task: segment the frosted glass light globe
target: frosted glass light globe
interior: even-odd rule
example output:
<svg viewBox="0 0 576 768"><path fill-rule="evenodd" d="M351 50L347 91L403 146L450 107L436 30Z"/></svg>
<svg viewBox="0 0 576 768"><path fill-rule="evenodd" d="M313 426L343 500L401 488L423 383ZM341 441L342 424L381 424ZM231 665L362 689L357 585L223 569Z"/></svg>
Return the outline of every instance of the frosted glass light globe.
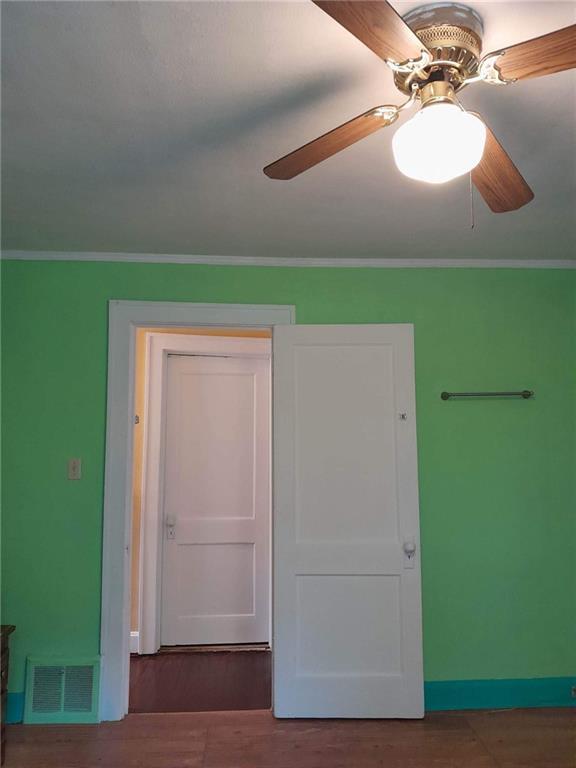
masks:
<svg viewBox="0 0 576 768"><path fill-rule="evenodd" d="M437 184L446 182L472 170L481 161L486 138L486 128L483 122L477 117L460 109L457 105L449 103L438 103L422 108L416 115L397 130L392 141L394 157L399 170L405 175L416 180Z"/></svg>

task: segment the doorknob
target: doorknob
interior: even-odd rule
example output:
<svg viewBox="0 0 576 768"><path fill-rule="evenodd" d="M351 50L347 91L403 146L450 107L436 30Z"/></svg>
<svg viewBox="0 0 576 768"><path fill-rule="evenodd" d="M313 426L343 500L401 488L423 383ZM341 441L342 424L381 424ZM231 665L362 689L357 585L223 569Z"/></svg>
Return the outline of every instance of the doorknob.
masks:
<svg viewBox="0 0 576 768"><path fill-rule="evenodd" d="M409 557L412 557L415 553L416 549L416 545L414 540L415 539L411 538L404 541L403 546L404 553Z"/></svg>
<svg viewBox="0 0 576 768"><path fill-rule="evenodd" d="M404 568L413 568L414 566L416 547L415 539L412 537L404 540L403 544L404 560Z"/></svg>
<svg viewBox="0 0 576 768"><path fill-rule="evenodd" d="M175 530L177 519L175 515L171 514L167 514L165 517L166 535L167 539L175 539Z"/></svg>

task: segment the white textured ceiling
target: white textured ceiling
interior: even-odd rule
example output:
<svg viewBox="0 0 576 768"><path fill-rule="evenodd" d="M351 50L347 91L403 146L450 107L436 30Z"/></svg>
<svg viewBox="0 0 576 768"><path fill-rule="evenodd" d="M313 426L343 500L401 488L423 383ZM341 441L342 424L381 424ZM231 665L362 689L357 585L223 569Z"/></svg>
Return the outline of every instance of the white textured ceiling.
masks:
<svg viewBox="0 0 576 768"><path fill-rule="evenodd" d="M476 194L476 228L471 231L468 179L461 179L437 188L404 179L393 164L390 141L393 128L381 131L290 182L271 181L260 172L265 164L374 105L400 101L389 70L375 55L310 2L2 2L3 155L3 246L8 249L129 252L256 256L424 258L576 258L576 71L499 88L479 84L461 93L464 105L483 114L536 193L535 201L517 213L494 216ZM470 2L485 20L485 51L494 49L576 22L575 2L492 2ZM398 2L394 5L402 14L417 4Z"/></svg>

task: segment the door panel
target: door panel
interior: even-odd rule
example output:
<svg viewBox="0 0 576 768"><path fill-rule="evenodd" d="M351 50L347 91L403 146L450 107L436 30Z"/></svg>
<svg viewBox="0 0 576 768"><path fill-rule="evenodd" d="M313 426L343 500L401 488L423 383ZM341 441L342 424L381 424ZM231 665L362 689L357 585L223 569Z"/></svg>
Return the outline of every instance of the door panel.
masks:
<svg viewBox="0 0 576 768"><path fill-rule="evenodd" d="M167 365L166 429L165 438L164 529L161 641L163 645L253 643L269 641L270 436L270 359L209 357L169 355Z"/></svg>
<svg viewBox="0 0 576 768"><path fill-rule="evenodd" d="M274 712L278 717L421 717L423 713L419 534L412 326L297 326L274 329ZM408 559L402 544L414 541L416 553Z"/></svg>
<svg viewBox="0 0 576 768"><path fill-rule="evenodd" d="M332 539L347 541L397 534L397 516L395 452L394 431L382 428L382 423L392 423L393 397L391 347L365 346L324 347L313 345L298 349L296 359L298 374L295 380L295 451L297 459L297 480L295 504L297 535L303 541L326 539L325 510L330 510L330 533Z"/></svg>

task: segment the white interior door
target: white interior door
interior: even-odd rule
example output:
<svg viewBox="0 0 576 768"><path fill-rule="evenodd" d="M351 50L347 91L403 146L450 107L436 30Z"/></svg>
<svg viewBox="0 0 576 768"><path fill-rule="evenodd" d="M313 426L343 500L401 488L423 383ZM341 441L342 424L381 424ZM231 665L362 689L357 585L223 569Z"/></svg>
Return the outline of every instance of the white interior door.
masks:
<svg viewBox="0 0 576 768"><path fill-rule="evenodd" d="M277 717L422 717L423 705L419 528L412 325L380 326L282 326L274 329L274 712Z"/></svg>
<svg viewBox="0 0 576 768"><path fill-rule="evenodd" d="M167 365L164 469L164 524L161 629L162 645L254 643L269 641L270 526L270 359L168 355Z"/></svg>

